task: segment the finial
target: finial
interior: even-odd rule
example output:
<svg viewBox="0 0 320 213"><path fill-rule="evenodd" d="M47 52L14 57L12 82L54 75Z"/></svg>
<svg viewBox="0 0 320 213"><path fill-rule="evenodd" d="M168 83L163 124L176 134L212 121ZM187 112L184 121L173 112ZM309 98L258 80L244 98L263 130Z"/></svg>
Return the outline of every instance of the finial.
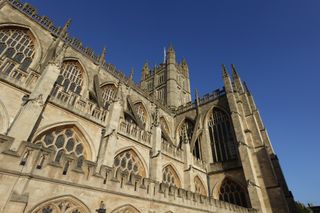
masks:
<svg viewBox="0 0 320 213"><path fill-rule="evenodd" d="M181 63L182 64L187 64L185 57L183 57Z"/></svg>
<svg viewBox="0 0 320 213"><path fill-rule="evenodd" d="M197 89L195 89L195 101L197 109L197 113L199 113L199 94Z"/></svg>
<svg viewBox="0 0 320 213"><path fill-rule="evenodd" d="M233 63L232 65L231 63L232 71L233 78L239 78L239 76Z"/></svg>
<svg viewBox="0 0 320 213"><path fill-rule="evenodd" d="M199 94L197 89L195 89L195 97L197 101L199 98Z"/></svg>
<svg viewBox="0 0 320 213"><path fill-rule="evenodd" d="M224 64L222 64L222 71L223 77L229 77L228 73Z"/></svg>
<svg viewBox="0 0 320 213"><path fill-rule="evenodd" d="M149 65L147 61L146 61L143 67L142 71L144 72L148 72L149 74Z"/></svg>
<svg viewBox="0 0 320 213"><path fill-rule="evenodd" d="M167 52L174 52L173 44L170 42Z"/></svg>
<svg viewBox="0 0 320 213"><path fill-rule="evenodd" d="M106 47L104 47L102 52L99 58L99 65L103 65L104 62L105 64L105 58L107 49L106 51Z"/></svg>
<svg viewBox="0 0 320 213"><path fill-rule="evenodd" d="M132 66L130 73L129 80L132 81L133 80L134 72L134 68Z"/></svg>
<svg viewBox="0 0 320 213"><path fill-rule="evenodd" d="M67 22L66 22L59 35L60 38L65 38L67 33L68 28L70 27L71 23L72 20L70 19L69 18Z"/></svg>

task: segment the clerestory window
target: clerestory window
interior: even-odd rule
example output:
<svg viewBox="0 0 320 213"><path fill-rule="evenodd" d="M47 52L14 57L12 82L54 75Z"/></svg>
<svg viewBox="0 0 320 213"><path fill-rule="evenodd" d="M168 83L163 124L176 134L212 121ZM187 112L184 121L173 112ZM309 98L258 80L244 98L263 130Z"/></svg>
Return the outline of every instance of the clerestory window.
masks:
<svg viewBox="0 0 320 213"><path fill-rule="evenodd" d="M23 77L24 73L26 73L34 57L35 53L34 37L28 29L18 28L4 28L0 29L0 72L4 74L14 78L18 80Z"/></svg>
<svg viewBox="0 0 320 213"><path fill-rule="evenodd" d="M101 88L102 92L102 97L104 102L104 106L106 106L110 104L110 102L111 102L115 99L117 91L117 87L113 84L108 84L106 85Z"/></svg>
<svg viewBox="0 0 320 213"><path fill-rule="evenodd" d="M59 77L58 75L57 84L58 84L62 86L65 92L71 92L80 95L82 89L83 81L83 71L81 65L76 61L67 61L63 63L61 69Z"/></svg>

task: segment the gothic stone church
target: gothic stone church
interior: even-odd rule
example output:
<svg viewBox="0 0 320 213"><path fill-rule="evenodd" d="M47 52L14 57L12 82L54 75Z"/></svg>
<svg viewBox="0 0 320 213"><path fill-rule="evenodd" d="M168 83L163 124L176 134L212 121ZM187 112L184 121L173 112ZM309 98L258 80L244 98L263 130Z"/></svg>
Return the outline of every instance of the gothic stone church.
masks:
<svg viewBox="0 0 320 213"><path fill-rule="evenodd" d="M132 78L133 74L126 76L105 60L105 50L98 56L93 53L92 49L83 47L79 40L69 37L68 33L69 21L62 27L55 27L48 17L39 15L31 5L15 0L0 0L0 212L7 213L140 213L218 212L223 213L241 212L282 213L294 212L293 197L287 186L277 158L252 96L246 85L242 82L234 66L231 66L232 76L228 74L227 68L222 67L222 77L224 87L191 101L189 71L187 61L178 59L172 46L168 46L165 61L151 69L146 63L142 68L140 84L135 84Z"/></svg>

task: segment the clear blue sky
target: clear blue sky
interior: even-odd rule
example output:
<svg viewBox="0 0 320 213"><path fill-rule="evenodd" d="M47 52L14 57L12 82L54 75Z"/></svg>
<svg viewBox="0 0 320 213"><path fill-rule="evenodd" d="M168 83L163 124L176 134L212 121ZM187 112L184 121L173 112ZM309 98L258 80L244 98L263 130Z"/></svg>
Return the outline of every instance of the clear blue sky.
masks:
<svg viewBox="0 0 320 213"><path fill-rule="evenodd" d="M185 56L189 65L192 89L198 88L202 95L222 86L220 65L223 63L228 65L234 62L242 78L246 81L254 96L276 152L280 160L288 185L293 192L296 200L320 204L320 171L319 167L320 145L319 135L320 131L320 96L318 90L320 75L320 0L270 0L266 1L252 0L226 0L222 1L206 0L199 1L191 0L161 0L156 1L144 0L122 0L104 1L93 0L89 1L65 0L44 1L28 0L38 9L40 14L47 15L58 25L62 25L70 17L73 21L70 30L71 35L78 38L97 52L101 52L104 46L108 47L107 60L128 74L131 67L136 68L135 79L139 80L141 67L146 60L152 65L161 62L163 57L163 47L170 43L174 45L178 60Z"/></svg>

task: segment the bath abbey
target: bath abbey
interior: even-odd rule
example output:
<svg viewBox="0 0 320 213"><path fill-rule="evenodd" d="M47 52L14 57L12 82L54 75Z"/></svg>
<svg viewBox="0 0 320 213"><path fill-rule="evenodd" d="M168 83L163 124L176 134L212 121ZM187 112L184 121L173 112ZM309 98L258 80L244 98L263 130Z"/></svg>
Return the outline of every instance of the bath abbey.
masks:
<svg viewBox="0 0 320 213"><path fill-rule="evenodd" d="M127 76L106 59L106 49L97 54L90 48L83 46L80 40L70 37L68 31L71 21L67 19L64 26L58 27L46 16L39 15L35 7L17 0L0 0L0 212L5 213L171 213L191 212L224 213L288 213L295 212L293 195L288 188L278 160L249 88L240 78L235 66L221 66L221 82L225 86L200 97L195 91L195 99L191 98L188 62L178 57L172 45L167 46L164 61L151 68L146 62L141 69L141 79L138 84L133 81L133 72Z"/></svg>

